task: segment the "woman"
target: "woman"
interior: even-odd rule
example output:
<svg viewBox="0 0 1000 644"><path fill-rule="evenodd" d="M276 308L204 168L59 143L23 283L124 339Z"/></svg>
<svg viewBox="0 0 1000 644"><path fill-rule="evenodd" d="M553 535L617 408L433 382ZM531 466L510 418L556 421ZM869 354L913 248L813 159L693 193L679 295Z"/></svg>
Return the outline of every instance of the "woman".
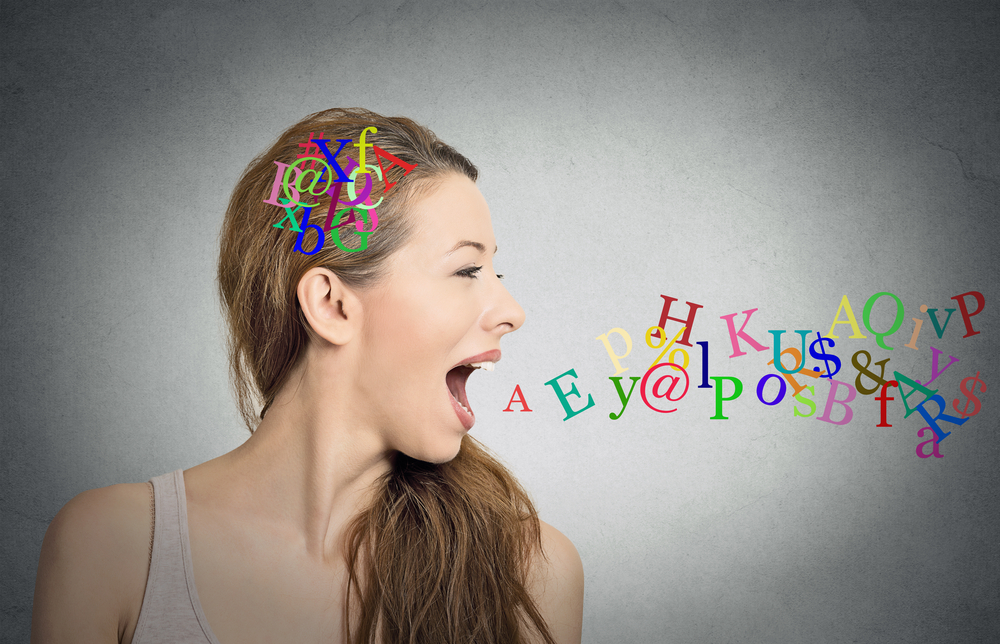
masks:
<svg viewBox="0 0 1000 644"><path fill-rule="evenodd" d="M525 314L491 269L495 243L487 204L475 184L477 170L467 159L407 118L388 118L363 110L332 110L306 117L250 165L234 191L223 228L218 281L230 332L231 373L251 437L234 451L190 469L156 477L149 484L122 484L80 493L57 514L45 535L36 582L32 642L95 642L251 644L257 642L580 642L584 574L578 555L567 538L538 520L529 499L510 474L466 435L475 419L464 390L470 372L500 360L499 339L522 324ZM328 203L319 203L294 180L310 160L286 171L293 185L274 202L275 175L307 151L313 138L330 141L329 151L348 173L364 150L375 215L351 221ZM297 227L287 216L292 198L312 208L296 210ZM358 145L365 130L369 148L331 142L348 139ZM361 201L357 190L339 201ZM360 171L353 176L360 188L367 179ZM324 241L314 234L330 228Z"/></svg>

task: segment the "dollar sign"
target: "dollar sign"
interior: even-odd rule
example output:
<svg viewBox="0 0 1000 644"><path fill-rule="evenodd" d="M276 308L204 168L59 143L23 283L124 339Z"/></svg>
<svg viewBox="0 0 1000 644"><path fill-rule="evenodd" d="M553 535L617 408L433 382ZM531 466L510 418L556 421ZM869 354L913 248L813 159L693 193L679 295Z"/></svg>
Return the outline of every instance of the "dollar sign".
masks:
<svg viewBox="0 0 1000 644"><path fill-rule="evenodd" d="M812 342L809 349L810 354L814 359L823 361L827 372L826 374L821 374L821 377L831 378L841 369L841 362L838 357L830 353L824 352L824 342L828 342L831 348L835 347L835 342L829 338L825 338L817 331L818 339ZM833 360L835 367L831 369L828 360ZM818 352L815 347L818 343L820 346ZM820 368L814 368L813 371L820 371Z"/></svg>
<svg viewBox="0 0 1000 644"><path fill-rule="evenodd" d="M977 387L977 382L980 387L981 392L987 392L986 384L979 378L980 372L977 371L976 375L962 380L960 384L960 388L967 398L966 404L963 409L958 409L959 398L953 399L953 407L960 417L965 418L978 414L981 408L980 402L975 394ZM970 402L973 406L973 411L968 411Z"/></svg>

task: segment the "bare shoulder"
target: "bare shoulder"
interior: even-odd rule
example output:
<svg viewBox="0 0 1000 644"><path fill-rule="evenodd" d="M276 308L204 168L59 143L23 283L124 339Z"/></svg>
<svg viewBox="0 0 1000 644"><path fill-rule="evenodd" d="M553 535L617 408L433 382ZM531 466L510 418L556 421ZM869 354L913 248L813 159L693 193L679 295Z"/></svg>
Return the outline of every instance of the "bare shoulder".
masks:
<svg viewBox="0 0 1000 644"><path fill-rule="evenodd" d="M540 522L543 557L536 555L532 568L529 589L556 642L560 644L578 644L581 640L584 588L584 574L581 559L573 543L557 529L544 522Z"/></svg>
<svg viewBox="0 0 1000 644"><path fill-rule="evenodd" d="M32 620L31 643L90 642L110 643L131 640L145 588L149 557L150 532L152 523L150 489L147 483L113 485L82 492L67 502L50 523L43 541L36 580Z"/></svg>

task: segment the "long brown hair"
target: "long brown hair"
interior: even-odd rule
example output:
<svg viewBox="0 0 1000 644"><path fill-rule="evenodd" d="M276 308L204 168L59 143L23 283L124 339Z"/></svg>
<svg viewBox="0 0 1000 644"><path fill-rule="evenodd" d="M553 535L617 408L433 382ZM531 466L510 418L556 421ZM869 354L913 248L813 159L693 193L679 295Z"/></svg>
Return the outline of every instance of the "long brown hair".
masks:
<svg viewBox="0 0 1000 644"><path fill-rule="evenodd" d="M304 273L317 265L329 269L351 288L365 288L385 278L385 260L407 240L412 228L406 214L410 204L452 172L477 180L478 172L474 165L427 129L406 118L388 118L363 109L334 109L312 114L286 130L272 146L250 163L234 190L224 220L218 269L219 289L229 332L230 369L239 409L251 433L270 406L309 341L309 330L296 296L297 283ZM527 642L535 631L549 644L554 641L526 587L532 559L542 554L539 519L527 494L508 470L467 435L456 458L445 464L428 464L397 453L390 469L376 484L371 504L352 520L346 531L348 636L352 644L477 642L503 644ZM295 251L298 233L273 227L287 215L282 208L268 204L278 162L293 164L313 137L331 140L331 155L338 139L357 140L364 129L373 126L366 140L414 167L405 177L402 166L392 166L381 179L372 172L373 200L383 193L385 185L396 183L377 208L378 226L362 252L345 252L329 239L313 254ZM352 223L334 230L346 248L358 248L361 241ZM328 208L315 207L304 223L301 209L295 214L300 223L324 227ZM320 243L315 232L303 233L302 249L311 249ZM346 149L336 159L343 168L347 165Z"/></svg>

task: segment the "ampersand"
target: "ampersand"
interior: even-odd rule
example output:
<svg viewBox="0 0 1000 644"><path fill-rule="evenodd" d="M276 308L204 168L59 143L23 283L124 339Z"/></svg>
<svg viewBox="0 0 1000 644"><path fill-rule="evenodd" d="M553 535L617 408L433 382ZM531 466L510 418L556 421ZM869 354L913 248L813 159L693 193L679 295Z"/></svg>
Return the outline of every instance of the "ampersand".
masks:
<svg viewBox="0 0 1000 644"><path fill-rule="evenodd" d="M866 350L861 350L852 355L852 362L854 366L858 371L855 383L856 388L858 392L864 395L870 395L878 391L881 386L886 384L885 374L886 366L889 359L887 358L874 364L880 367L880 374L876 375L868 369L871 364L872 357ZM870 389L863 386L861 382L862 376L867 376L871 381L877 383ZM859 355L865 356L865 363L863 366L859 362Z"/></svg>

